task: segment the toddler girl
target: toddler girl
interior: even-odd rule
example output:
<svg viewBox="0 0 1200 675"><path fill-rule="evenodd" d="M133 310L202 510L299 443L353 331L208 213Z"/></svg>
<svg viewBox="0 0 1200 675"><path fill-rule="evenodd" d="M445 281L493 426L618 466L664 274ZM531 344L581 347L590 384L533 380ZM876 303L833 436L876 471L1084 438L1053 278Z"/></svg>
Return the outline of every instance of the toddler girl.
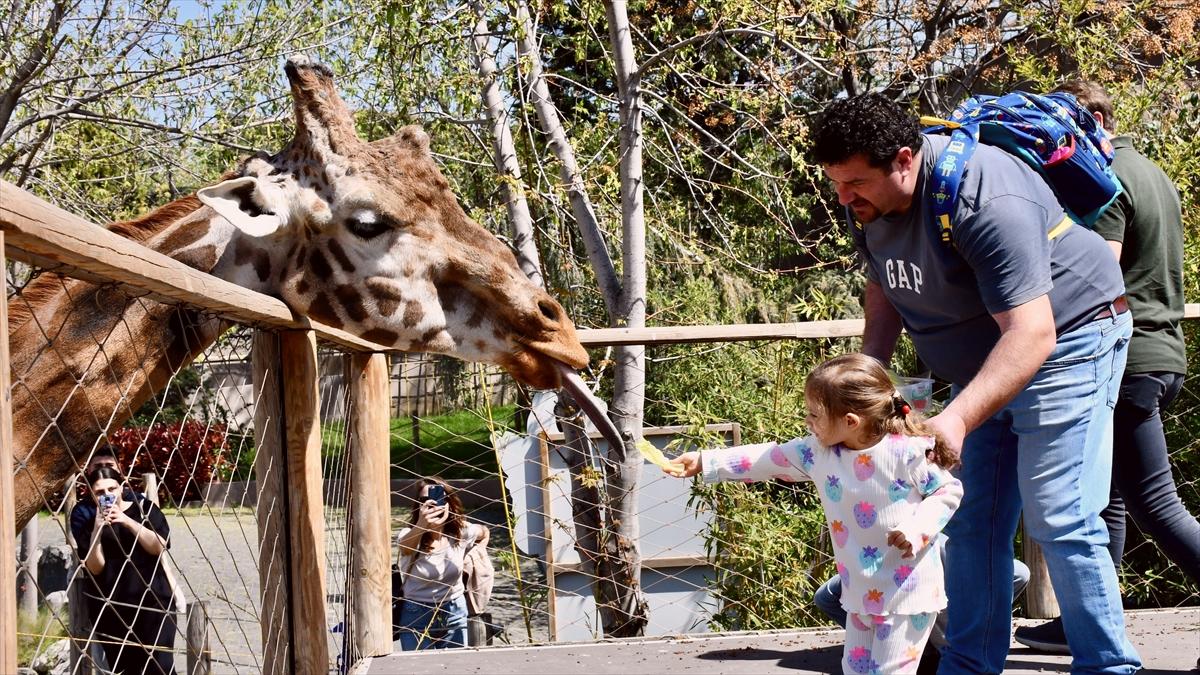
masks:
<svg viewBox="0 0 1200 675"><path fill-rule="evenodd" d="M673 461L672 475L686 477L702 473L704 481L808 480L816 483L832 539L837 570L842 580L842 604L849 614L842 665L845 673L868 674L915 673L936 614L946 606L942 566L935 541L962 498L962 485L945 470L954 464L954 457L929 431L895 389L886 371L877 360L858 353L833 358L817 367L806 380L807 424L813 435L781 443L767 443L685 453Z"/></svg>

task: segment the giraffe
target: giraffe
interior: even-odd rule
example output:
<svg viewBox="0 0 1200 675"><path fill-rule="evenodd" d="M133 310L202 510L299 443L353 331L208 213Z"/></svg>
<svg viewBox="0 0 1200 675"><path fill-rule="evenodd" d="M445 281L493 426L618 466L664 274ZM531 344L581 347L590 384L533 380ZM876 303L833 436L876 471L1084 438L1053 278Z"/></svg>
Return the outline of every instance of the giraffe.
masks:
<svg viewBox="0 0 1200 675"><path fill-rule="evenodd" d="M587 365L588 356L562 306L523 275L512 252L496 237L468 218L430 155L428 136L417 126L406 126L388 138L367 143L357 135L350 111L339 96L329 68L298 55L284 65L294 105L296 131L293 140L278 153L253 155L221 181L134 220L112 224L110 229L195 268L250 289L281 298L297 313L397 350L433 352L502 366L517 380L535 388L568 388L613 442L621 442L613 426L592 401L574 371ZM140 300L110 285L100 285L44 272L11 301L9 322L13 384L16 513L18 529L67 481L104 433L118 427L178 371L217 339L227 324L202 312Z"/></svg>

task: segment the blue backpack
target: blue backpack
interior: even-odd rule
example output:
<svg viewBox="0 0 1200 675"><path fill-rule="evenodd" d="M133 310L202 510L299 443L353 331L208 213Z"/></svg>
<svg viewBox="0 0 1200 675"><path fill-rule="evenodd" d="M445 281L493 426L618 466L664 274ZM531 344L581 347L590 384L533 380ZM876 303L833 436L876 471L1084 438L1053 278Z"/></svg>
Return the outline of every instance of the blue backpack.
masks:
<svg viewBox="0 0 1200 675"><path fill-rule="evenodd" d="M1015 91L998 97L983 95L969 98L955 109L948 120L926 117L920 119L926 133L950 134L951 142L937 159L928 194L934 218L944 242L951 243L952 228L951 217L964 171L979 142L996 146L1018 157L1039 173L1053 190L1072 221L1091 226L1122 191L1122 186L1112 171L1113 147L1091 114L1070 94L1059 92L1043 95ZM1049 236L1052 240L1071 224L1065 221L1052 229Z"/></svg>

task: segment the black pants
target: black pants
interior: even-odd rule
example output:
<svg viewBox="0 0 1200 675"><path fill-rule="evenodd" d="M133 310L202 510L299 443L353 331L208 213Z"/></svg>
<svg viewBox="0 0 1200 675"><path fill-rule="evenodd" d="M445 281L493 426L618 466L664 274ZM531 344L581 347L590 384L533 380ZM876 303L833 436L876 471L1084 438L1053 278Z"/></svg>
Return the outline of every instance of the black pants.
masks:
<svg viewBox="0 0 1200 675"><path fill-rule="evenodd" d="M110 670L121 675L174 675L173 650L176 627L174 611L149 607L136 608L123 606L118 609L110 605L102 608L97 625L97 636L101 641Z"/></svg>
<svg viewBox="0 0 1200 675"><path fill-rule="evenodd" d="M1154 540L1167 556L1195 582L1200 584L1200 523L1187 510L1179 498L1171 472L1161 413L1169 407L1180 391L1185 377L1181 374L1164 372L1144 373L1128 373L1124 375L1114 415L1112 491L1109 505L1102 513L1110 536L1109 551L1119 570L1126 539L1126 513L1131 516L1140 529Z"/></svg>

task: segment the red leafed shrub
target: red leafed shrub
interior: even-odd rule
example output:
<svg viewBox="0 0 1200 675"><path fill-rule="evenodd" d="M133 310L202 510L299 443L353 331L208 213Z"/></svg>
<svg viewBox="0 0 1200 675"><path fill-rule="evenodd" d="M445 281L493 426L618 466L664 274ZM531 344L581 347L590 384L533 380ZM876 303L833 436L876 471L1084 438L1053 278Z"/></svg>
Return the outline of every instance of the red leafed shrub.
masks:
<svg viewBox="0 0 1200 675"><path fill-rule="evenodd" d="M159 492L164 504L170 502L180 503L200 499L206 486L218 476L227 457L226 426L218 424L205 424L192 419L183 422L159 423L147 428L125 428L110 434L109 441L118 449L119 461L135 488L141 488L141 474L148 473L158 474L160 486Z"/></svg>

